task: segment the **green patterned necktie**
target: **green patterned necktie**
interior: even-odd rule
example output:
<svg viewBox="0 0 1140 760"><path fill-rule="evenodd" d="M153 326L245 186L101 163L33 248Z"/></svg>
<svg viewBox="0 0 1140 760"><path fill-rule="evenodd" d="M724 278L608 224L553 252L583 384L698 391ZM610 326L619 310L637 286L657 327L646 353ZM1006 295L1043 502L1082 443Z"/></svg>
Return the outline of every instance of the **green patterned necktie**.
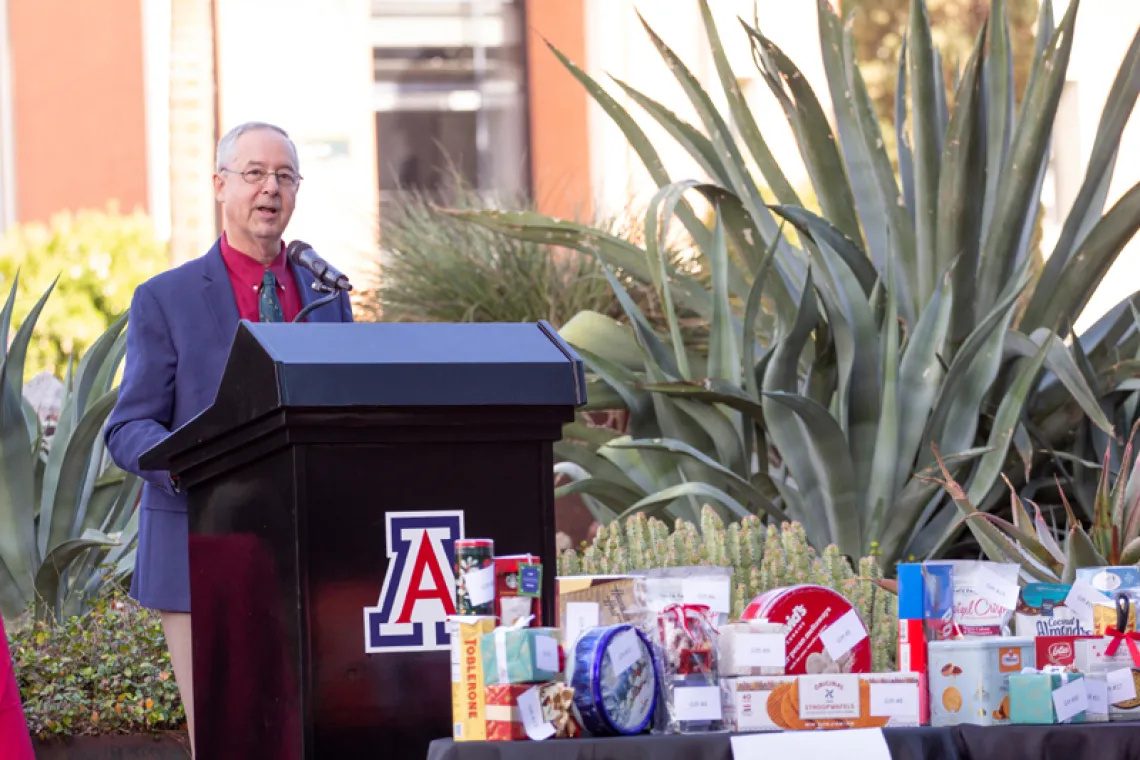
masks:
<svg viewBox="0 0 1140 760"><path fill-rule="evenodd" d="M259 301L259 316L261 322L283 322L284 318L281 304L277 292L277 279L272 271L267 269L264 274L260 290Z"/></svg>

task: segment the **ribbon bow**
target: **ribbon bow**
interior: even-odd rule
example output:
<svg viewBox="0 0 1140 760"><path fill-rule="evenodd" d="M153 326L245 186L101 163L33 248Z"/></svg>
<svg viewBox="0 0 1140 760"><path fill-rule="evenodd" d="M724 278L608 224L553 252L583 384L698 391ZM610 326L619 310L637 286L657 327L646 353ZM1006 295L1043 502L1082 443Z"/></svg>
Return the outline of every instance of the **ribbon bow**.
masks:
<svg viewBox="0 0 1140 760"><path fill-rule="evenodd" d="M573 714L573 701L574 689L562 683L553 682L540 689L540 697L542 701L543 719L551 723L555 730L555 736L559 738L573 738L579 735L581 730Z"/></svg>
<svg viewBox="0 0 1140 760"><path fill-rule="evenodd" d="M1114 657L1122 642L1126 643L1134 665L1140 668L1140 648L1138 648L1137 643L1140 639L1140 635L1133 631L1125 632L1120 631L1117 627L1111 626L1106 629L1105 634L1113 639L1105 651L1105 657Z"/></svg>

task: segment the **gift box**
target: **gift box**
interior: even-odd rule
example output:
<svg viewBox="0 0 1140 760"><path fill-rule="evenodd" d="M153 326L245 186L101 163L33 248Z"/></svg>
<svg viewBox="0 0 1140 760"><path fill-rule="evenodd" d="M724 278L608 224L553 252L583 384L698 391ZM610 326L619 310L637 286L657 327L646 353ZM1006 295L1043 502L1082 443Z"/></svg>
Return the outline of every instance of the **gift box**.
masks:
<svg viewBox="0 0 1140 760"><path fill-rule="evenodd" d="M480 637L480 647L483 660L484 681L486 685L507 684L531 684L555 680L560 676L559 638L558 629L521 627L510 628L500 627Z"/></svg>
<svg viewBox="0 0 1140 760"><path fill-rule="evenodd" d="M582 729L575 717L573 703L574 689L566 684L559 682L553 682L538 687L543 720L551 724L555 730L555 738L574 738L580 736Z"/></svg>
<svg viewBox="0 0 1140 760"><path fill-rule="evenodd" d="M720 662L718 673L719 677L746 676L763 676L784 675L786 664L786 625L753 620L733 623L720 627L717 645Z"/></svg>
<svg viewBox="0 0 1140 760"><path fill-rule="evenodd" d="M526 691L533 688L533 684L500 684L485 686L486 741L511 741L528 740L517 700Z"/></svg>
<svg viewBox="0 0 1140 760"><path fill-rule="evenodd" d="M1047 672L1025 672L1009 675L1010 721L1015 724L1038 724L1085 723L1085 709L1076 710L1075 714L1072 700L1086 689L1082 674ZM1060 704L1054 694L1070 684L1076 684L1060 694ZM1059 719L1058 708L1062 706L1067 715ZM1087 697L1083 697L1082 704L1087 704Z"/></svg>
<svg viewBox="0 0 1140 760"><path fill-rule="evenodd" d="M542 565L538 556L530 554L496 556L494 560L495 588L495 613L503 626L512 626L519 620L530 617L532 626L542 627L541 605L540 601L541 591Z"/></svg>

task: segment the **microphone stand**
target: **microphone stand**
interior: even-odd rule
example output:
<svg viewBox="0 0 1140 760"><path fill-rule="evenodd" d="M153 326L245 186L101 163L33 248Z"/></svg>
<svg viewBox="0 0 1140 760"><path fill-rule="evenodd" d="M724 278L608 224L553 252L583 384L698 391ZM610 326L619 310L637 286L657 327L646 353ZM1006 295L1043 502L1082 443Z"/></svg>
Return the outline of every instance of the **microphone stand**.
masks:
<svg viewBox="0 0 1140 760"><path fill-rule="evenodd" d="M304 319L307 315L316 309L332 302L337 298L341 291L337 288L318 282L314 282L310 285L314 291L327 294L312 302L303 308L293 320L294 323L299 322Z"/></svg>

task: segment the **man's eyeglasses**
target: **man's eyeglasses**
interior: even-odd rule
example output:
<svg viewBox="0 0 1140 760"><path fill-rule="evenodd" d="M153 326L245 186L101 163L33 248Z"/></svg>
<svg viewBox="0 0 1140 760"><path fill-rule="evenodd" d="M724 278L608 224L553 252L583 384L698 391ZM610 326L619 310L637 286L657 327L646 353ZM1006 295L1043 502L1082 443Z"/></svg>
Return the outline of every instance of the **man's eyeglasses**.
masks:
<svg viewBox="0 0 1140 760"><path fill-rule="evenodd" d="M241 172L228 169L222 169L223 172L228 172L241 175L246 182L250 184L261 184L267 181L269 176L274 176L279 186L283 188L295 188L301 179L303 179L300 175L288 170L280 170L273 172L258 168L252 168Z"/></svg>

